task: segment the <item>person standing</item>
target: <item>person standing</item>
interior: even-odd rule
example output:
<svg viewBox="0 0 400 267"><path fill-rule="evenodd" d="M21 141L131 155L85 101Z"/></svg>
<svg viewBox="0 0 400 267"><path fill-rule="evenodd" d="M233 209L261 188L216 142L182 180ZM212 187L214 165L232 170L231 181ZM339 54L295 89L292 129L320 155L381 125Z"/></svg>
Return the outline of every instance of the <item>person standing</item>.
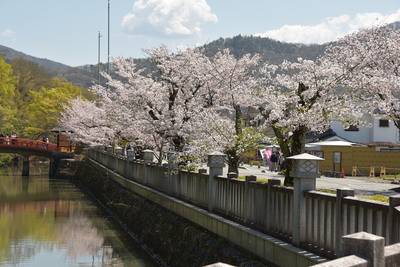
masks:
<svg viewBox="0 0 400 267"><path fill-rule="evenodd" d="M12 145L16 145L17 141L16 139L19 137L17 135L14 131L11 136L11 143Z"/></svg>
<svg viewBox="0 0 400 267"><path fill-rule="evenodd" d="M279 158L279 152L276 152L272 154L270 158L271 166L271 171L276 171L277 165Z"/></svg>

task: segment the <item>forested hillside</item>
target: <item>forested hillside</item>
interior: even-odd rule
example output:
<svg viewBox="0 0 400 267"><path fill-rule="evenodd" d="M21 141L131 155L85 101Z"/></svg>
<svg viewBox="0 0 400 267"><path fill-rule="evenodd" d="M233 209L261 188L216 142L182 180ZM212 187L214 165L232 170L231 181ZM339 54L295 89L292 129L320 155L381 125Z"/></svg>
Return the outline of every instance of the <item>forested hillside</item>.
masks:
<svg viewBox="0 0 400 267"><path fill-rule="evenodd" d="M249 53L253 55L257 53L261 55L263 61L278 64L284 60L295 61L300 57L306 59L314 59L323 54L327 44L320 45L316 44L311 45L287 43L274 40L273 39L253 36L245 36L240 35L230 38L220 38L205 45L203 47L207 56L211 57L223 49L228 48L232 54L238 57L244 54ZM99 71L106 71L106 63L101 63L100 66L89 64L77 67L72 67L46 59L33 57L4 46L0 46L0 55L3 54L5 61L9 63L18 58L22 58L35 63L42 67L46 72L51 74L55 77L60 79L64 78L76 85L82 87L91 87L94 83L98 83ZM151 70L153 68L147 58L136 59L139 68L146 68ZM389 25L394 29L400 28L400 22L396 22ZM104 78L100 77L100 83L105 84ZM115 75L111 69L111 76Z"/></svg>
<svg viewBox="0 0 400 267"><path fill-rule="evenodd" d="M52 72L52 73L58 69L61 71L64 71L70 68L70 66L60 63L52 61L48 59L34 57L5 46L0 45L0 57L1 55L4 57L5 61L9 63L17 58L23 58L29 61L31 61L45 68L50 72Z"/></svg>
<svg viewBox="0 0 400 267"><path fill-rule="evenodd" d="M10 135L15 132L20 138L38 139L42 136L49 136L52 129L58 125L58 119L69 99L79 97L89 99L93 99L94 95L85 88L79 87L64 79L59 79L49 72L50 68L38 64L21 57L15 58L9 64L0 56L0 131L5 135Z"/></svg>
<svg viewBox="0 0 400 267"><path fill-rule="evenodd" d="M221 38L210 43L204 46L207 55L210 56L214 55L219 51L225 48L229 48L232 54L238 57L244 54L249 53L253 55L257 53L262 56L263 61L268 61L277 64L285 60L295 61L299 57L307 59L315 59L324 52L326 45L314 45L294 44L286 43L267 38L251 36L243 36L239 35L232 38Z"/></svg>
<svg viewBox="0 0 400 267"><path fill-rule="evenodd" d="M203 46L207 55L211 57L221 50L226 48L230 49L231 53L238 57L246 53L256 54L257 53L262 56L263 61L270 61L274 63L279 63L285 59L293 61L300 57L308 59L314 59L324 52L325 45L315 45L293 44L286 43L267 38L239 35L231 38L220 38ZM76 85L82 87L89 87L98 82L98 75L99 69L97 65L90 64L77 67L72 67L56 62L50 60L33 57L4 46L0 45L0 49L3 53L6 62L10 63L17 58L22 58L34 62L45 69L49 73L58 79L64 78ZM137 59L137 64L142 68L152 68L147 59ZM100 71L106 71L106 64L100 63ZM101 76L100 81L103 85L104 81Z"/></svg>

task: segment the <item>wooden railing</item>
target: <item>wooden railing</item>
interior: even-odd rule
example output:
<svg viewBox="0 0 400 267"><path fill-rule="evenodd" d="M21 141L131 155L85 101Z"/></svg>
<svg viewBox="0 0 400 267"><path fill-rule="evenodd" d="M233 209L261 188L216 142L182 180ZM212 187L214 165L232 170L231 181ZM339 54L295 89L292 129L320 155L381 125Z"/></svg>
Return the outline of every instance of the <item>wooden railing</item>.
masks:
<svg viewBox="0 0 400 267"><path fill-rule="evenodd" d="M17 138L1 137L0 138L0 147L4 147L27 149L31 149L43 151L48 152L74 152L75 150L75 146L67 147L61 147L59 148L56 144L45 142L34 140Z"/></svg>

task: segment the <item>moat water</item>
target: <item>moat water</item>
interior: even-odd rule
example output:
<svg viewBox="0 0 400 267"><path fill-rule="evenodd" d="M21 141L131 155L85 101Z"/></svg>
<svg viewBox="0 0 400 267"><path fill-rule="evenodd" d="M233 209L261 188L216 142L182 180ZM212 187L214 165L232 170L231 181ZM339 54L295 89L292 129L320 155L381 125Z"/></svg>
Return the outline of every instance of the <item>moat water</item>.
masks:
<svg viewBox="0 0 400 267"><path fill-rule="evenodd" d="M22 169L17 166L0 169L0 266L26 266L32 267L55 266L59 267L86 266L159 266L134 240L100 205L71 182L63 180L49 179L47 166L35 166L31 164L30 177L21 177Z"/></svg>

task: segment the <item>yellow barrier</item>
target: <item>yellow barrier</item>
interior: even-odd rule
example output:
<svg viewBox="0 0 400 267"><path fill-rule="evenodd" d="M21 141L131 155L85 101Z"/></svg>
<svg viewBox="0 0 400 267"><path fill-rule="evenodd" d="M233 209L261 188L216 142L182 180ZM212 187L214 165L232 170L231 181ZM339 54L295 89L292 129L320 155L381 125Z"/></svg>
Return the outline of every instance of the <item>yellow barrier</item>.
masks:
<svg viewBox="0 0 400 267"><path fill-rule="evenodd" d="M380 178L386 178L386 168L385 167L381 167Z"/></svg>
<svg viewBox="0 0 400 267"><path fill-rule="evenodd" d="M352 166L352 176L355 176L353 177L357 176L357 167L356 166Z"/></svg>
<svg viewBox="0 0 400 267"><path fill-rule="evenodd" d="M375 167L371 167L370 169L370 173L369 177L373 177L371 178L375 177Z"/></svg>

